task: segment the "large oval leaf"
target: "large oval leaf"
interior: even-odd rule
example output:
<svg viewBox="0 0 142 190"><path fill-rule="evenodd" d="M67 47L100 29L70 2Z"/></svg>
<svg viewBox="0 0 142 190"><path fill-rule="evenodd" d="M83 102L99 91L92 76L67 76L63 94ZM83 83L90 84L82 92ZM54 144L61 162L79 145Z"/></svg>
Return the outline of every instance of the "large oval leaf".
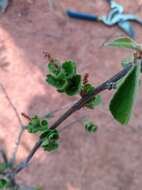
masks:
<svg viewBox="0 0 142 190"><path fill-rule="evenodd" d="M111 41L104 44L104 46L113 47L122 48L126 48L140 51L141 50L141 46L138 44L132 39L128 37L120 37L122 38L115 39Z"/></svg>
<svg viewBox="0 0 142 190"><path fill-rule="evenodd" d="M141 68L140 64L137 64L133 66L132 67L126 76L121 82L119 86L110 103L109 109L115 119L119 122L124 125L124 124L128 124L132 111L138 89L139 83L140 70Z"/></svg>

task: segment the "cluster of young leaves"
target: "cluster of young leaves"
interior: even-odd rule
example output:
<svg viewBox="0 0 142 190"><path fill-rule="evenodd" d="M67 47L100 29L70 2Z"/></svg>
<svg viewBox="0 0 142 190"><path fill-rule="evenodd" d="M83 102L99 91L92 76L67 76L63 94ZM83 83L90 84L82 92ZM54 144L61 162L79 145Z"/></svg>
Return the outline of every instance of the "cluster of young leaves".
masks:
<svg viewBox="0 0 142 190"><path fill-rule="evenodd" d="M9 179L5 177L5 174L4 174L7 170L11 169L12 165L10 162L5 163L7 162L1 162L0 165L0 189L5 189L9 187L10 185Z"/></svg>
<svg viewBox="0 0 142 190"><path fill-rule="evenodd" d="M81 75L77 74L76 68L76 64L74 61L68 60L61 64L58 60L52 59L48 65L48 70L50 74L47 75L47 77L46 81L51 85L55 87L59 92L63 92L70 96L75 96L73 95L81 94L86 95L87 93L91 93L94 89L94 87L90 84L89 83L85 84L83 83ZM85 107L92 109L96 108L95 107L101 103L101 96L99 95L97 96L95 96L90 100L86 103Z"/></svg>
<svg viewBox="0 0 142 190"><path fill-rule="evenodd" d="M124 125L127 125L130 119L135 101L138 90L140 80L141 66L141 62L135 62L134 57L131 57L124 60L123 59L122 65L123 67L127 67L127 65L131 63L132 65L132 67L124 78L120 80L118 87L110 102L109 109L115 119L119 122ZM108 43L105 45L112 47L126 48L136 50L137 52L141 52L142 50L142 48L140 44L138 44L133 40L129 38L119 38Z"/></svg>
<svg viewBox="0 0 142 190"><path fill-rule="evenodd" d="M58 60L52 59L48 65L48 71L51 73L47 75L47 79L46 79L49 84L53 86L60 92L65 93L70 96L73 96L79 93L80 92L81 84L81 75L77 74L76 71L76 63L72 61L65 61L62 65Z"/></svg>
<svg viewBox="0 0 142 190"><path fill-rule="evenodd" d="M38 133L40 136L41 141L42 139L42 143L41 145L45 151L52 151L58 148L58 142L57 142L59 138L59 134L57 130L55 129L49 129L48 125L48 121L45 119L41 119L37 116L35 116L31 118L31 120L27 126L28 127L26 127L30 134L31 133Z"/></svg>

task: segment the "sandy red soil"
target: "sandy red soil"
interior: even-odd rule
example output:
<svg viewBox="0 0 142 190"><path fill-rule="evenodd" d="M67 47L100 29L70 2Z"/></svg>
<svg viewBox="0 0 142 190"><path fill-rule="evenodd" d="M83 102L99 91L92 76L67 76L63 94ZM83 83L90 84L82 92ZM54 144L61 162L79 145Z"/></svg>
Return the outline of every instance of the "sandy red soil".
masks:
<svg viewBox="0 0 142 190"><path fill-rule="evenodd" d="M80 97L67 97L56 92L55 89L47 85L45 81L48 60L42 52L47 51L62 60L69 59L74 59L78 64L78 70L82 73L90 72L90 81L97 85L110 77L121 69L120 60L131 54L131 51L115 49L104 48L102 44L109 39L124 35L124 33L116 27L109 28L100 23L73 20L69 18L64 14L64 10L69 7L79 10L100 14L106 14L108 7L105 0L80 0L82 1L68 0L52 1L53 4L49 6L48 0L15 0L9 8L6 13L0 16L0 84L4 87L17 110L19 114L24 112L30 115L38 114L42 116L46 113L62 106L79 98ZM108 102L113 92L102 92L103 100L103 105L93 111L82 110L72 116L61 125L62 128L81 116L87 114L97 123L99 129L95 135L88 135L85 131L80 122L78 122L65 130L61 134L61 142L59 150L53 153L44 153L41 149L37 152L29 167L23 171L18 175L17 180L21 183L33 186L41 186L45 190L136 190L141 189L142 185L142 108L142 99L140 95L137 100L132 119L127 127L120 126L112 117L108 110ZM5 146L10 157L14 147L19 128L19 122L1 87L0 90L0 136L1 146ZM28 153L36 141L37 137L25 133L22 139L21 147L18 153L17 162L21 161ZM136 11L140 4L139 0L135 1L127 0L128 1L117 0L125 6L126 11L134 12L142 18L142 10ZM135 23L134 24L137 35L136 38L140 43L142 40L142 27ZM52 122L62 113L56 115ZM23 123L27 121L20 116ZM139 93L142 94L142 88Z"/></svg>

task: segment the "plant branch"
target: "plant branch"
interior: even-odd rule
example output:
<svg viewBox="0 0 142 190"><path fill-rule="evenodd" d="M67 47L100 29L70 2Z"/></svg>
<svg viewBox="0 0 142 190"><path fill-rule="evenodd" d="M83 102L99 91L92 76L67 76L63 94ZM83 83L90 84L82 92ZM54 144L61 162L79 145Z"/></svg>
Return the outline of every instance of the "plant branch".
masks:
<svg viewBox="0 0 142 190"><path fill-rule="evenodd" d="M19 122L20 126L24 125L22 123L22 121L16 108L12 102L4 86L0 83L0 86L3 92L11 107L15 113L16 116Z"/></svg>
<svg viewBox="0 0 142 190"><path fill-rule="evenodd" d="M3 160L7 165L8 161L8 160L5 150L1 149L3 150L0 150L0 153Z"/></svg>
<svg viewBox="0 0 142 190"><path fill-rule="evenodd" d="M11 163L15 163L16 159L16 157L19 147L21 140L23 134L25 129L23 128L25 127L21 127L20 131L19 132L18 136L16 140L15 145L12 156L11 161Z"/></svg>
<svg viewBox="0 0 142 190"><path fill-rule="evenodd" d="M6 98L14 112L18 120L20 127L21 125L20 130L17 138L14 149L12 154L11 163L15 163L16 159L17 152L20 144L22 135L24 131L24 129L22 121L16 108L12 102L11 99L8 94L4 86L2 86L4 85L0 83L0 86Z"/></svg>
<svg viewBox="0 0 142 190"><path fill-rule="evenodd" d="M83 97L70 108L56 121L51 125L50 129L54 129L56 128L62 123L71 115L75 112L81 109L90 99L98 94L103 91L108 89L109 91L110 89L110 84L115 83L124 77L128 72L131 69L132 65L131 63L126 66L128 67L126 67L118 73L113 76L113 77L99 85L95 88L94 89L92 92L87 94ZM22 170L28 165L33 156L40 147L42 143L42 141L40 138L39 140L35 145L25 160L25 161L20 163L14 170L15 174L19 173Z"/></svg>

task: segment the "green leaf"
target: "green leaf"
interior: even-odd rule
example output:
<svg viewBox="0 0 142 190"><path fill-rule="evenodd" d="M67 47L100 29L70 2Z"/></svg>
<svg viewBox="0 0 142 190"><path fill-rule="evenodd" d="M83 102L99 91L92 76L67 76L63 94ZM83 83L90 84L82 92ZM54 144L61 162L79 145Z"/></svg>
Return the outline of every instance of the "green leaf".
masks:
<svg viewBox="0 0 142 190"><path fill-rule="evenodd" d="M45 145L43 144L42 146L44 150L50 152L55 150L58 149L59 146L58 143L54 142L55 143L50 143Z"/></svg>
<svg viewBox="0 0 142 190"><path fill-rule="evenodd" d="M48 121L44 119L40 121L40 123L41 127L46 128L48 128Z"/></svg>
<svg viewBox="0 0 142 190"><path fill-rule="evenodd" d="M45 149L43 150L50 151L54 150L58 148L58 143L56 142L59 138L59 134L57 130L55 129L48 129L46 132L42 133L40 137L42 141L42 142L41 146Z"/></svg>
<svg viewBox="0 0 142 190"><path fill-rule="evenodd" d="M90 101L85 104L86 107L92 109L93 109L97 106L101 104L102 100L101 96L100 95L96 95L98 96L93 97Z"/></svg>
<svg viewBox="0 0 142 190"><path fill-rule="evenodd" d="M55 150L59 147L58 143L55 141L49 141L48 139L44 139L41 145L41 146L44 150L49 152Z"/></svg>
<svg viewBox="0 0 142 190"><path fill-rule="evenodd" d="M68 84L66 88L65 89L66 94L70 96L73 96L79 93L81 89L81 76L79 75L75 75L70 79L68 80Z"/></svg>
<svg viewBox="0 0 142 190"><path fill-rule="evenodd" d="M51 141L55 141L59 139L59 134L57 130L54 130L50 135L49 133L48 139Z"/></svg>
<svg viewBox="0 0 142 190"><path fill-rule="evenodd" d="M55 77L60 77L61 73L62 75L62 70L61 65L59 61L60 60L54 59L52 59L48 65L48 71Z"/></svg>
<svg viewBox="0 0 142 190"><path fill-rule="evenodd" d="M62 67L67 78L71 78L72 76L76 74L76 63L70 60L66 61L65 61L62 66Z"/></svg>
<svg viewBox="0 0 142 190"><path fill-rule="evenodd" d="M39 132L43 133L44 132L48 130L48 121L45 119L44 119L40 121L40 125Z"/></svg>
<svg viewBox="0 0 142 190"><path fill-rule="evenodd" d="M49 140L47 141L55 141L59 139L59 134L57 130L55 129L48 129L48 130L42 133L40 137L43 141L47 139Z"/></svg>
<svg viewBox="0 0 142 190"><path fill-rule="evenodd" d="M138 44L132 39L128 37L120 37L122 38L115 39L111 41L106 43L106 44L103 45L106 46L111 47L122 48L126 48L140 51L141 49L139 44Z"/></svg>
<svg viewBox="0 0 142 190"><path fill-rule="evenodd" d="M61 72L61 67L58 65L51 63L49 63L48 66L48 71L52 74L56 76Z"/></svg>
<svg viewBox="0 0 142 190"><path fill-rule="evenodd" d="M51 85L55 87L59 90L63 90L63 92L66 87L67 85L67 80L63 79L65 78L61 79L63 78L58 79L54 77L51 75L47 75L47 82Z"/></svg>
<svg viewBox="0 0 142 190"><path fill-rule="evenodd" d="M124 124L127 125L129 121L132 111L139 85L139 81L140 71L141 67L140 64L137 64L133 66L132 67L124 79L125 80L122 80L119 86L110 103L109 107L110 111L115 119L119 122L124 125Z"/></svg>
<svg viewBox="0 0 142 190"><path fill-rule="evenodd" d="M40 125L40 118L37 116L33 116L35 117L31 118L31 120L27 126L28 131L31 133L38 133L36 132L40 131L41 126Z"/></svg>
<svg viewBox="0 0 142 190"><path fill-rule="evenodd" d="M82 90L84 94L86 94L90 92L91 93L94 89L94 88L91 84L87 83L88 84L83 85Z"/></svg>
<svg viewBox="0 0 142 190"><path fill-rule="evenodd" d="M44 138L43 140L42 138L42 142L41 146L44 147L48 145L50 143L48 139Z"/></svg>
<svg viewBox="0 0 142 190"><path fill-rule="evenodd" d="M6 179L2 178L0 180L0 189L3 189L8 187L9 185L8 181Z"/></svg>
<svg viewBox="0 0 142 190"><path fill-rule="evenodd" d="M48 121L44 119L42 120L37 116L33 116L35 117L31 118L31 120L27 126L27 128L30 133L34 133L41 132L48 130Z"/></svg>
<svg viewBox="0 0 142 190"><path fill-rule="evenodd" d="M36 126L40 126L40 119L37 115L31 118L31 122L30 122L33 126L38 127Z"/></svg>
<svg viewBox="0 0 142 190"><path fill-rule="evenodd" d="M102 100L101 96L100 95L96 95L98 96L94 96L93 98L90 98L92 99L88 101L85 105L87 108L93 109L100 104L101 104ZM91 93L94 89L94 87L90 84L85 84L82 89L83 93L84 94Z"/></svg>
<svg viewBox="0 0 142 190"><path fill-rule="evenodd" d="M95 133L96 132L98 128L92 121L88 120L84 121L84 126L86 130L90 133Z"/></svg>
<svg viewBox="0 0 142 190"><path fill-rule="evenodd" d="M54 78L59 79L66 79L66 74L64 70L63 70L61 65L58 60L52 60L48 65L48 70Z"/></svg>
<svg viewBox="0 0 142 190"><path fill-rule="evenodd" d="M30 134L31 133L37 133L39 130L39 126L38 128L33 126L34 125L29 124L27 127L27 128Z"/></svg>

